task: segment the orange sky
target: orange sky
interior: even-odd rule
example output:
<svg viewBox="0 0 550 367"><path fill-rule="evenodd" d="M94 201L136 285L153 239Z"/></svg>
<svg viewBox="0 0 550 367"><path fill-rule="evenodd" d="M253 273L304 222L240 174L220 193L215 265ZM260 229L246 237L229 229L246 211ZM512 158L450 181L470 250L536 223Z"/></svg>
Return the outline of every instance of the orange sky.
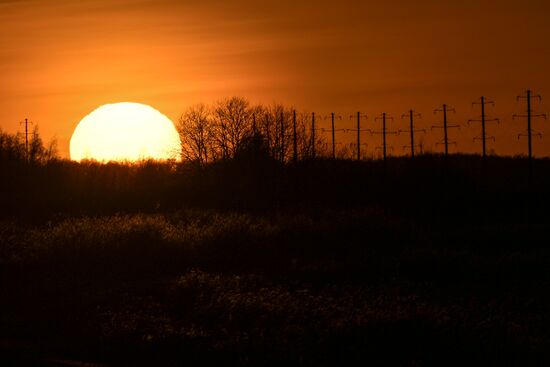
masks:
<svg viewBox="0 0 550 367"><path fill-rule="evenodd" d="M483 94L496 101L496 107L488 111L502 119L501 125L487 128L498 140L488 146L499 154L517 154L526 152L526 142L517 140L517 134L525 129L524 121L512 121L511 114L525 110L524 105L516 103L515 97L528 87L543 95L543 104L535 103L534 108L543 112L550 111L550 81L550 2L541 0L419 1L271 1L79 0L0 0L0 128L11 133L20 130L19 121L26 117L38 123L45 139L57 137L61 154L67 157L69 137L80 119L101 104L123 101L132 101L150 104L175 121L188 105L200 102L209 103L225 96L242 95L254 102L270 103L277 101L322 114L334 111L346 117L360 109L371 117L366 124L375 128L373 117L385 111L397 117L412 107L425 115L418 127L428 127L439 121L431 111L444 102L458 109L452 120L463 124L463 129L451 132L462 152L478 152L479 144L472 141L480 128L466 125L467 119L478 115L470 103ZM550 155L550 121L538 121L533 125L546 136L534 142L535 155ZM425 148L439 150L433 144L439 137L435 131L424 138ZM390 138L398 155L407 137ZM371 152L380 138L365 136ZM395 128L406 128L406 123L396 118ZM346 119L341 123L352 128L353 122Z"/></svg>

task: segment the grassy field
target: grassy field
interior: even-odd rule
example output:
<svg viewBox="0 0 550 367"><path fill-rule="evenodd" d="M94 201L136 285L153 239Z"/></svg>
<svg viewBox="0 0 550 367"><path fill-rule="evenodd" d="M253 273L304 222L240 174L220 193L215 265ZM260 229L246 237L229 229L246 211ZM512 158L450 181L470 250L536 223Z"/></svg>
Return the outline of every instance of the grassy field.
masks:
<svg viewBox="0 0 550 367"><path fill-rule="evenodd" d="M0 225L0 292L0 347L5 365L61 365L64 360L111 365L202 365L216 363L227 365L334 365L355 363L404 366L479 365L548 365L550 361L550 270L550 249L547 245L548 223L543 220L528 223L513 219L506 223L490 220L475 225L468 221L434 221L425 216L405 214L385 208L366 206L354 209L286 210L257 213L229 210L181 210L165 213L77 216L38 223L3 221Z"/></svg>
<svg viewBox="0 0 550 367"><path fill-rule="evenodd" d="M550 248L547 243L550 226L550 160L536 160L529 179L526 159L491 157L484 163L479 157L424 155L412 160L394 157L387 162L315 160L286 165L252 155L238 160L222 161L201 167L185 164L146 162L130 164L54 161L32 164L10 160L0 160L0 361L4 365L80 365L87 363L110 366L161 365L341 365L362 364L407 366L492 365L550 365Z"/></svg>

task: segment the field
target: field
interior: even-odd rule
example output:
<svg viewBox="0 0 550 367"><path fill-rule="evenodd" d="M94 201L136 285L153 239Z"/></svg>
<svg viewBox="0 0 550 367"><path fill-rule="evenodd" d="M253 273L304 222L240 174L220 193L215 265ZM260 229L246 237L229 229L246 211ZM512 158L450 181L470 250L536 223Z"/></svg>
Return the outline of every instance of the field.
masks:
<svg viewBox="0 0 550 367"><path fill-rule="evenodd" d="M475 156L423 156L414 161L396 158L386 162L311 161L289 166L254 161L219 163L202 169L149 163L135 166L55 163L39 167L3 167L9 178L2 181L2 221L0 225L0 348L3 365L57 365L87 363L102 365L339 365L362 364L412 366L471 365L548 365L550 361L550 249L548 245L550 162L537 159L532 180L528 180L525 160L493 157L484 164Z"/></svg>

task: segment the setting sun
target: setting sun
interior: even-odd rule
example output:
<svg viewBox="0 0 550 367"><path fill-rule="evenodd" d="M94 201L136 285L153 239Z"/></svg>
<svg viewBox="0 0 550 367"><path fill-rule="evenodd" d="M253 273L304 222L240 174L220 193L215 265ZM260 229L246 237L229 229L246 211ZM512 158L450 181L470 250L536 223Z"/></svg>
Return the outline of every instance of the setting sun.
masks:
<svg viewBox="0 0 550 367"><path fill-rule="evenodd" d="M170 119L155 109L147 105L137 103L123 102L124 103L107 104L98 108L83 118L75 129L70 142L70 155L72 160L92 159L100 161L134 161L151 158L160 160L176 158L178 155L180 144L178 133Z"/></svg>

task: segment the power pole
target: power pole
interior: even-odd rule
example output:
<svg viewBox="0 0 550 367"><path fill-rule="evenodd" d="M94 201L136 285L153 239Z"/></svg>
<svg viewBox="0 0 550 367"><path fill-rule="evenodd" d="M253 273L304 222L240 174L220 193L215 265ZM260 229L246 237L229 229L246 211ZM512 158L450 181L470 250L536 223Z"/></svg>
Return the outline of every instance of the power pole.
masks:
<svg viewBox="0 0 550 367"><path fill-rule="evenodd" d="M481 106L481 120L468 120L468 126L472 122L481 122L482 130L481 137L474 137L474 141L478 140L482 140L482 155L484 162L486 159L486 140L489 139L495 141L495 136L486 136L486 123L495 121L498 123L501 121L497 118L488 118L485 111L486 105L490 105L494 106L494 101L487 101L485 96L480 97L480 102L475 102L472 104L473 106L477 105Z"/></svg>
<svg viewBox="0 0 550 367"><path fill-rule="evenodd" d="M324 119L330 118L331 120L331 127L332 147L332 159L336 159L336 151L335 147L336 145L335 132L340 131L347 131L344 129L335 129L335 119L340 119L341 121L342 117L340 116L336 116L334 112L332 112L329 116L325 116ZM325 132L325 129L320 129L324 132Z"/></svg>
<svg viewBox="0 0 550 367"><path fill-rule="evenodd" d="M25 118L25 120L20 122L20 124L25 124L25 159L27 163L29 163L29 159L28 138L28 126L29 124L33 124L33 122L29 121L28 122L28 118Z"/></svg>
<svg viewBox="0 0 550 367"><path fill-rule="evenodd" d="M296 110L293 110L293 159L294 163L297 163L298 158L297 139L297 127L296 114Z"/></svg>
<svg viewBox="0 0 550 367"><path fill-rule="evenodd" d="M375 121L381 120L383 124L382 129L381 131L371 131L371 134L381 134L383 138L383 143L382 147L383 151L383 160L386 161L387 157L387 149L386 136L389 135L395 135L398 133L394 131L388 131L386 128L386 121L388 120L392 120L393 122L393 117L389 117L386 113L382 113L382 115L376 118L375 117Z"/></svg>
<svg viewBox="0 0 550 367"><path fill-rule="evenodd" d="M526 99L527 103L527 115L520 115L514 114L512 119L521 118L527 118L527 134L519 134L518 139L522 137L528 137L528 151L529 169L531 175L532 167L532 136L535 135L542 139L542 134L538 133L533 134L532 129L532 119L540 117L546 119L546 114L534 114L531 105L531 99L538 99L540 102L542 99L540 95L532 95L532 90L527 90L526 95L518 96L517 101L521 99Z"/></svg>
<svg viewBox="0 0 550 367"><path fill-rule="evenodd" d="M361 152L360 148L361 150L360 133L363 131L371 131L367 129L361 131L361 119L362 117L368 120L368 116L365 114L361 114L361 112L357 112L356 117L357 125L357 129L350 129L346 131L356 131L357 133L357 160L359 161L361 158L360 154ZM350 115L350 119L353 119L354 115Z"/></svg>
<svg viewBox="0 0 550 367"><path fill-rule="evenodd" d="M410 125L409 130L399 130L397 134L409 132L410 134L410 143L411 155L411 159L414 159L415 155L415 147L414 136L415 132L421 132L426 133L426 129L415 129L414 126L414 118L416 117L421 118L421 114L417 113L415 113L413 109L409 110L408 114L404 114L400 117L402 118L409 117ZM404 145L404 149L408 148Z"/></svg>
<svg viewBox="0 0 550 367"><path fill-rule="evenodd" d="M447 116L448 112L456 113L455 109L451 108L447 105L443 103L442 108L434 110L434 114L441 112L443 113L443 125L436 125L431 127L432 131L433 129L442 128L444 131L444 138L443 142L436 143L436 145L444 144L445 150L445 157L449 156L448 155L448 144L452 144L456 145L456 142L448 140L448 129L453 128L459 128L461 125L449 125L447 120Z"/></svg>

